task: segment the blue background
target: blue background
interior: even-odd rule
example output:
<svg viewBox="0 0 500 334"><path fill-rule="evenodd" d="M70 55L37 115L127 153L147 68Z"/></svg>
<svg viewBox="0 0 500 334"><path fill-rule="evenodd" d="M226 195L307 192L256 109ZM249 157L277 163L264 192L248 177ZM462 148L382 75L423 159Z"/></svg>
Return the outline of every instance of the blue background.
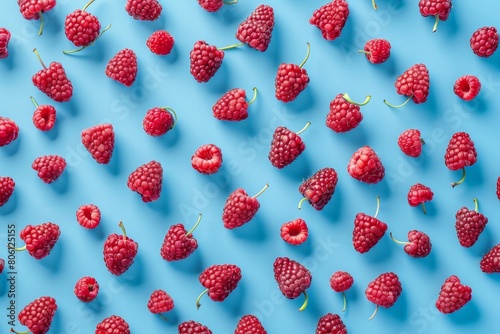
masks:
<svg viewBox="0 0 500 334"><path fill-rule="evenodd" d="M498 100L500 52L487 59L474 56L469 46L469 38L478 27L498 25L498 2L455 2L449 18L432 34L433 18L420 16L416 1L378 0L379 10L374 12L369 1L349 1L351 13L341 36L331 43L323 39L319 30L307 22L314 11L326 1L267 0L275 11L276 22L270 46L264 54L244 46L227 52L221 68L209 83L198 84L189 73L189 53L195 41L200 39L221 47L237 42L234 36L238 26L261 2L243 1L208 14L194 1L162 1L163 13L156 22L134 21L123 9L125 2L96 1L88 10L99 18L102 26L113 25L91 48L69 57L61 52L75 47L64 37L64 16L86 3L62 0L45 17L44 35L37 37L39 22L23 20L15 1L0 1L0 24L12 32L8 58L0 61L0 115L14 119L21 128L18 140L0 150L0 175L9 175L17 182L14 196L0 211L2 244L7 242L7 224L17 224L17 234L26 225L51 221L60 225L62 234L50 256L38 262L26 253L17 253L17 311L39 296L52 295L59 305L50 333L93 333L96 324L113 313L125 317L133 333L157 332L175 333L178 323L193 318L219 334L232 334L241 315L255 313L269 333L314 333L318 319L328 312L339 313L351 333L499 333L496 307L500 293L498 276L482 274L478 265L483 253L500 241L499 206L495 186L500 159L496 150L500 104ZM357 254L351 245L353 222L356 212L374 213L377 194L381 197L380 219L387 223L396 238L404 240L409 229L420 229L430 235L434 249L426 259L412 259L386 235L368 254ZM31 84L31 76L42 68L32 51L36 46L45 62L61 61L75 89L72 101L57 106L56 128L44 134L33 127L31 95L41 104L53 102ZM303 299L285 300L273 277L272 264L277 256L287 256L304 264L313 275L308 309L298 312ZM234 263L242 268L243 278L234 292L222 304L204 298L198 311L194 300L203 289L197 277L210 264ZM118 231L122 219L130 237L139 242L139 252L131 269L119 278L109 274L102 260L102 246L107 235ZM416 62L426 64L430 73L430 95L426 103L393 110L382 103L384 98L395 104L405 101L393 89L396 77ZM277 171L266 158L273 130L281 124L297 132L308 120L313 124L302 135L307 150L289 167ZM299 184L322 167L334 167L340 176L335 195L325 209L319 212L307 205L298 211ZM253 221L236 230L225 230L220 217L226 197L237 187L256 194L268 182L270 187L259 198L261 207ZM204 216L195 234L200 247L189 259L169 264L158 255L166 230L177 222L193 225L199 212ZM370 94L373 100L361 109L365 118L358 128L341 136L324 126L331 99L344 91L357 101ZM279 63L300 63L306 54L306 42L311 42L311 55L305 66L310 76L310 84L296 100L285 105L274 97L274 78ZM465 183L453 189L449 185L462 175L446 169L443 156L452 133L467 130L476 145L479 161L469 169ZM244 88L250 96L254 85L260 94L249 110L249 119L238 123L224 123L212 117L211 106L228 88ZM154 159L164 166L163 190L159 201L145 204L126 185L128 175L137 167ZM355 181L345 171L351 154L365 144L375 148L387 170L384 181L372 186ZM116 133L116 146L110 165L98 165L80 143L81 130L103 122L112 122ZM369 282L385 271L395 271L400 278L404 290L394 307L380 310L373 320L367 321L375 307L363 295ZM475 196L489 222L476 245L467 250L459 245L454 228L454 213L462 206L472 207ZM473 289L472 301L451 316L438 313L434 305L443 281L454 274ZM129 89L103 75L107 62L118 50L128 47L138 54L139 71L136 82ZM177 111L179 121L175 129L160 139L147 136L142 129L142 119L148 108L167 105ZM202 144L213 143L222 148L224 163L220 172L210 177L199 174L190 167L190 156ZM69 165L60 180L48 186L40 181L30 166L37 156L56 153L66 158ZM311 229L309 240L295 248L282 241L278 232L283 222L302 217ZM358 51L369 38L387 38L393 46L388 62L373 66ZM409 128L419 128L426 143L421 158L406 157L397 147L397 135ZM154 289L164 289L176 300L167 324L147 310L146 302ZM457 77L472 73L482 80L482 91L473 102L463 102L451 90ZM176 38L173 52L165 58L152 54L144 44L148 36L157 29L166 29ZM101 285L99 297L91 304L80 303L72 293L75 282L84 275L93 275ZM91 231L81 228L74 219L78 206L88 203L98 204L103 215L100 227ZM431 187L436 197L427 205L428 213L408 205L406 197L409 187L418 181ZM342 297L329 288L329 278L336 269L350 271L356 283L347 293L347 311L342 313ZM0 301L4 314L8 301L6 275L0 284ZM8 332L7 318L2 314L0 331ZM0 254L7 257L6 248Z"/></svg>

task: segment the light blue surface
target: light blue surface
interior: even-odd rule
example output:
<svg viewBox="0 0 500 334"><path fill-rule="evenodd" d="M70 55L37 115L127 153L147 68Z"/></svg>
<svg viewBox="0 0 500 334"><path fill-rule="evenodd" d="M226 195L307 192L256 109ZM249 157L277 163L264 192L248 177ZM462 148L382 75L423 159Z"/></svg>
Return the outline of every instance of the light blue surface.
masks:
<svg viewBox="0 0 500 334"><path fill-rule="evenodd" d="M227 51L221 69L209 83L198 84L189 73L189 52L197 39L222 47L237 42L234 36L237 27L260 2L242 0L236 5L226 5L217 13L207 13L194 1L162 1L163 13L157 22L134 21L123 9L125 1L96 1L88 10L99 17L102 26L113 25L92 48L68 57L61 52L75 47L64 36L64 16L83 5L85 1L59 0L55 9L45 15L45 34L36 37L39 22L23 20L15 1L0 1L0 24L12 32L8 58L0 61L0 115L12 118L22 128L17 142L0 149L0 175L10 175L16 182L16 193L0 211L1 244L7 241L7 224L16 223L18 232L26 225L51 221L60 225L62 235L49 257L37 262L26 253L17 254L17 311L38 296L51 295L59 305L50 333L93 333L96 324L113 313L126 318L133 333L176 333L176 325L191 318L206 325L216 334L232 334L241 315L251 313L257 315L269 333L313 334L319 317L329 312L339 313L351 333L499 333L497 305L500 292L498 276L483 274L478 267L482 255L500 240L499 203L494 191L500 163L497 147L500 103L498 99L500 52L487 59L476 57L469 48L469 37L478 27L498 25L498 2L455 1L448 21L440 22L437 33L432 33L433 18L420 16L416 1L378 0L379 10L374 12L369 1L349 1L351 12L341 37L331 43L323 39L319 30L307 22L312 13L326 1L267 0L275 10L276 22L270 47L264 54L246 47ZM55 129L46 134L36 130L30 121L34 108L29 98L32 94L40 104L53 103L32 85L31 78L41 67L32 51L36 46L45 62L61 61L74 85L74 96L69 103L55 104L58 114ZM404 239L410 229L420 229L430 236L434 247L429 258L411 259L387 234L368 254L355 253L351 241L354 216L359 212L374 213L376 194L381 196L380 217L397 239ZM287 256L304 264L313 274L308 309L298 312L303 299L287 300L282 296L273 277L272 264L277 256ZM205 267L226 262L241 266L243 277L236 290L222 304L204 298L198 311L194 300L203 289L197 277ZM106 235L119 231L119 220L125 223L129 236L140 244L134 265L121 277L113 277L103 264L102 249ZM313 124L302 135L307 150L289 167L277 171L266 158L273 130L281 124L297 132L308 120ZM340 175L335 196L321 213L306 205L298 211L300 182L322 167L334 167ZM226 197L238 186L254 194L269 182L269 189L259 197L261 207L255 219L237 230L225 230L220 217ZM405 101L394 90L395 78L414 63L427 64L431 82L429 100L420 106L411 102L402 109L392 109L383 104L383 98L395 104ZM274 77L279 63L300 63L306 54L306 42L311 42L311 55L305 66L310 76L310 84L294 103L284 104L274 98ZM193 225L199 212L204 218L194 234L200 246L190 258L178 263L166 263L158 253L168 227L178 222ZM373 100L361 109L365 118L358 128L341 136L324 125L330 101L344 91L357 101L370 94ZM477 146L478 162L468 169L466 182L452 190L449 183L460 178L460 173L447 170L443 157L450 137L456 131L467 131ZM211 106L228 88L244 88L251 97L254 85L260 93L249 109L249 119L239 123L224 123L212 117ZM159 201L146 204L126 186L127 177L135 168L154 159L164 166L163 190ZM79 142L82 129L104 122L112 122L116 132L116 147L110 165L98 165ZM347 174L346 165L354 150L368 144L378 153L386 169L385 181L373 186L357 182ZM462 206L472 207L475 196L490 222L476 245L467 250L459 245L454 228L454 213ZM380 310L373 320L367 321L375 306L366 299L363 291L371 280L387 270L398 273L404 290L394 307ZM472 301L451 316L438 313L434 305L444 279L454 274L473 289ZM139 70L135 84L128 89L103 75L107 62L120 48L132 48L138 54ZM169 106L177 112L180 122L163 138L148 137L142 129L142 117L153 106ZM203 177L190 167L190 156L202 144L213 143L222 148L224 160L220 173ZM59 154L66 158L69 166L60 180L50 186L40 181L30 166L38 155ZM301 216L310 226L310 239L298 248L287 245L279 237L280 224ZM392 44L391 58L383 65L371 65L358 51L369 38L387 38ZM413 159L402 154L397 145L398 134L409 128L419 128L426 143L421 158ZM466 73L480 77L484 88L474 102L463 102L451 91L455 80ZM167 324L145 307L151 291L163 288L176 300ZM172 54L162 58L151 53L144 43L155 29L167 29L176 39ZM96 301L84 306L72 293L75 282L84 275L94 275L102 288ZM431 187L435 194L426 215L406 203L408 188L418 181ZM101 226L94 231L83 230L74 219L78 206L88 203L98 204L103 215ZM347 311L342 313L342 297L329 288L329 276L338 269L350 271L356 283L347 293ZM4 314L9 299L5 273L0 284L0 304ZM7 318L1 313L0 332L8 332ZM5 247L0 256L8 257Z"/></svg>

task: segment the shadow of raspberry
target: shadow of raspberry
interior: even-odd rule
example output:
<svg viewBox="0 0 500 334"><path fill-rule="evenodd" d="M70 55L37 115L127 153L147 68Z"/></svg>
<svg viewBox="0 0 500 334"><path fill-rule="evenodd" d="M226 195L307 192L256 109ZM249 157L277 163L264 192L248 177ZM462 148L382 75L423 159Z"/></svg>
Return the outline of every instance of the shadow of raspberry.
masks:
<svg viewBox="0 0 500 334"><path fill-rule="evenodd" d="M19 150L22 140L22 133L20 132L17 138L9 144L5 146L1 147L0 146L0 151L6 156L11 157L9 156L14 156Z"/></svg>
<svg viewBox="0 0 500 334"><path fill-rule="evenodd" d="M243 240L251 242L262 242L266 240L269 236L267 228L270 224L265 222L263 217L257 212L253 219L247 223L230 231L229 232L237 238Z"/></svg>
<svg viewBox="0 0 500 334"><path fill-rule="evenodd" d="M67 193L69 189L71 175L67 167L66 169L57 180L49 184L44 184L44 185L49 187L50 188L55 192L60 195L63 195Z"/></svg>
<svg viewBox="0 0 500 334"><path fill-rule="evenodd" d="M112 175L117 176L121 174L122 170L122 164L123 160L122 157L121 142L118 137L115 141L115 142L112 155L109 163L105 165L104 164L104 169L110 173Z"/></svg>
<svg viewBox="0 0 500 334"><path fill-rule="evenodd" d="M51 271L52 273L56 273L60 272L63 268L64 255L66 251L65 248L66 247L63 232L61 232L61 235L48 256L39 260L35 260L33 257L33 260L38 261L39 264L44 267ZM26 251L24 255L29 256Z"/></svg>
<svg viewBox="0 0 500 334"><path fill-rule="evenodd" d="M202 256L202 249L201 251L199 246L191 255L186 258L182 260L177 261L165 262L167 266L173 268L174 270L189 274L197 275L202 272L204 268L204 264Z"/></svg>
<svg viewBox="0 0 500 334"><path fill-rule="evenodd" d="M473 298L460 309L446 316L446 319L454 324L463 326L468 325L475 324L481 321L482 316L478 305L476 300Z"/></svg>
<svg viewBox="0 0 500 334"><path fill-rule="evenodd" d="M180 322L180 318L178 310L174 305L174 308L168 312L162 313L161 316L158 314L151 314L150 316L154 322L162 326L169 327L173 327L177 328L177 327Z"/></svg>

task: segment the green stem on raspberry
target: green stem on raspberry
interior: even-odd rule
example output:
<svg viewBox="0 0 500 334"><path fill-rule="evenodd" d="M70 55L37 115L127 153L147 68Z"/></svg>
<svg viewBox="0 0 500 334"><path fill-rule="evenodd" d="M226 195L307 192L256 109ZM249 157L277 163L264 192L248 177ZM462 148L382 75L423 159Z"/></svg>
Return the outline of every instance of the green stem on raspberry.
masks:
<svg viewBox="0 0 500 334"><path fill-rule="evenodd" d="M378 7L375 2L375 0L372 0L372 5L375 10L379 9L378 8Z"/></svg>
<svg viewBox="0 0 500 334"><path fill-rule="evenodd" d="M82 9L82 11L84 11L96 0L90 0Z"/></svg>
<svg viewBox="0 0 500 334"><path fill-rule="evenodd" d="M172 108L164 106L165 107L159 107L162 109L170 111L174 116L174 123L170 129L170 130L174 128L176 126L177 122L177 115L176 113Z"/></svg>
<svg viewBox="0 0 500 334"><path fill-rule="evenodd" d="M451 186L454 187L458 185L463 183L466 177L466 171L464 166L462 169L462 176L460 180L455 182L451 183Z"/></svg>
<svg viewBox="0 0 500 334"><path fill-rule="evenodd" d="M237 0L234 0L230 1L225 1L222 3L226 4L230 4L228 5L235 4L239 1Z"/></svg>
<svg viewBox="0 0 500 334"><path fill-rule="evenodd" d="M269 186L267 183L266 184L258 193L251 197L254 198L255 198L261 195Z"/></svg>
<svg viewBox="0 0 500 334"><path fill-rule="evenodd" d="M475 206L474 211L479 212L478 209L478 202L477 198L474 198L473 200L475 204Z"/></svg>
<svg viewBox="0 0 500 334"><path fill-rule="evenodd" d="M302 206L302 203L306 201L307 200L309 199L306 197L305 197L301 199L298 205L298 209L300 210Z"/></svg>
<svg viewBox="0 0 500 334"><path fill-rule="evenodd" d="M375 311L373 313L368 319L368 320L372 320L375 316L378 310L379 306L380 305L376 305Z"/></svg>
<svg viewBox="0 0 500 334"><path fill-rule="evenodd" d="M48 69L47 68L40 56L37 49L35 49L37 48L33 49L33 51L37 57L39 61L44 69Z"/></svg>
<svg viewBox="0 0 500 334"><path fill-rule="evenodd" d="M121 220L118 225L122 231L123 236L126 237L126 230L124 225Z"/></svg>
<svg viewBox="0 0 500 334"><path fill-rule="evenodd" d="M70 54L78 52L83 50L95 44L95 43L111 26L111 24L108 24L99 34L90 44L83 46L77 49L71 50L66 50L62 52L65 54Z"/></svg>
<svg viewBox="0 0 500 334"><path fill-rule="evenodd" d="M376 218L379 212L380 206L380 198L377 194L376 201L377 199L377 204L376 211L374 217L375 218Z"/></svg>
<svg viewBox="0 0 500 334"><path fill-rule="evenodd" d="M8 243L8 248L12 249L16 251L22 251L26 250L26 245L25 245L21 247L17 247L19 248L14 247L9 244Z"/></svg>
<svg viewBox="0 0 500 334"><path fill-rule="evenodd" d="M310 53L310 44L311 43L307 42L307 51L306 56L302 62L300 63L299 68L302 68L307 61L309 57Z"/></svg>
<svg viewBox="0 0 500 334"><path fill-rule="evenodd" d="M368 54L372 54L371 53L370 51L362 50L358 50L358 53Z"/></svg>
<svg viewBox="0 0 500 334"><path fill-rule="evenodd" d="M343 300L343 307L342 312L345 312L346 308L346 302L347 304L346 300L346 296L344 291L342 292Z"/></svg>
<svg viewBox="0 0 500 334"><path fill-rule="evenodd" d="M306 291L303 291L302 295L303 294L305 298L304 302L300 308L299 307L299 311L304 311L308 305L308 295Z"/></svg>
<svg viewBox="0 0 500 334"><path fill-rule="evenodd" d="M248 103L248 105L250 105L256 100L257 94L257 88L255 87L254 86L253 91L254 94L252 98Z"/></svg>
<svg viewBox="0 0 500 334"><path fill-rule="evenodd" d="M196 305L197 309L199 309L201 305L200 302L200 298L201 300L202 296L208 292L208 289L206 289L197 297L196 301Z"/></svg>
<svg viewBox="0 0 500 334"><path fill-rule="evenodd" d="M346 101L352 104L359 106L363 106L367 104L371 99L371 95L366 96L365 100L362 102L361 103L353 101L349 96L348 93L344 93L342 96Z"/></svg>
<svg viewBox="0 0 500 334"><path fill-rule="evenodd" d="M31 100L35 107L36 108L40 107L39 106L35 99L31 96L30 95L30 100Z"/></svg>
<svg viewBox="0 0 500 334"><path fill-rule="evenodd" d="M302 129L297 132L296 131L296 135L299 135L307 129L311 124L312 123L308 121Z"/></svg>
<svg viewBox="0 0 500 334"><path fill-rule="evenodd" d="M403 242L398 240L393 237L392 232L389 233L391 239L396 243L400 244L405 245L409 244L409 242Z"/></svg>
<svg viewBox="0 0 500 334"><path fill-rule="evenodd" d="M168 318L166 318L163 314L159 313L158 312L159 317L163 320L167 322L168 322Z"/></svg>
<svg viewBox="0 0 500 334"><path fill-rule="evenodd" d="M39 14L40 22L40 27L38 32L38 36L41 36L43 32L44 22L43 11L41 11L37 14Z"/></svg>
<svg viewBox="0 0 500 334"><path fill-rule="evenodd" d="M436 32L439 21L439 16L437 13L435 16L435 21L432 32Z"/></svg>
<svg viewBox="0 0 500 334"><path fill-rule="evenodd" d="M20 334L30 334L31 332L32 331L19 332L15 331L12 327L10 330L11 333Z"/></svg>
<svg viewBox="0 0 500 334"><path fill-rule="evenodd" d="M244 45L244 43L236 43L238 44L234 44L222 47L219 47L218 50L226 50L238 47Z"/></svg>
<svg viewBox="0 0 500 334"><path fill-rule="evenodd" d="M187 236L191 235L198 226L201 220L202 216L202 214L200 213L197 220L195 224L186 234L186 236Z"/></svg>
<svg viewBox="0 0 500 334"><path fill-rule="evenodd" d="M425 202L423 202L421 203L422 209L424 214L428 214L427 213L425 205Z"/></svg>
<svg viewBox="0 0 500 334"><path fill-rule="evenodd" d="M407 100L403 103L400 105L395 105L391 104L385 100L383 102L390 107L395 108L400 108L406 105L410 100L413 96L412 94L411 96L409 96Z"/></svg>

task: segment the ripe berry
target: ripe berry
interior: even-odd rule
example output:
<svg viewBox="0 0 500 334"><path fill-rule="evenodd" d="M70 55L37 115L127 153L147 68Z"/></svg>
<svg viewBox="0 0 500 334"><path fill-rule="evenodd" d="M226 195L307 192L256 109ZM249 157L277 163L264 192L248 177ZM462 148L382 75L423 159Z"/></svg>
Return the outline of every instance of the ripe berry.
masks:
<svg viewBox="0 0 500 334"><path fill-rule="evenodd" d="M328 167L319 170L314 174L303 182L299 187L299 191L304 197L299 203L299 210L303 202L307 200L313 208L319 211L325 207L331 199L335 191L338 180L338 173L332 168Z"/></svg>
<svg viewBox="0 0 500 334"><path fill-rule="evenodd" d="M472 35L470 39L470 46L472 50L477 56L486 58L492 56L498 48L499 39L499 35L495 27L483 27L476 30Z"/></svg>
<svg viewBox="0 0 500 334"><path fill-rule="evenodd" d="M395 273L391 272L387 272L380 275L370 283L365 291L365 294L368 300L377 305L374 312L369 319L370 320L375 316L378 310L379 306L386 308L388 308L394 305L399 297L402 291L402 287L398 277Z"/></svg>
<svg viewBox="0 0 500 334"><path fill-rule="evenodd" d="M125 9L129 15L133 17L136 20L153 21L158 19L161 14L162 10L162 6L158 0L127 0L125 7Z"/></svg>
<svg viewBox="0 0 500 334"><path fill-rule="evenodd" d="M423 64L415 64L409 68L395 80L395 86L397 93L409 97L406 101L400 105L395 106L384 100L384 103L389 106L395 108L399 108L405 106L411 99L416 104L418 104L426 102L428 97L430 82L429 73L427 67Z"/></svg>
<svg viewBox="0 0 500 334"><path fill-rule="evenodd" d="M222 219L225 228L232 229L239 227L249 222L255 215L260 207L257 197L261 195L268 187L267 183L258 193L250 197L243 188L238 188L229 195L225 203L223 210Z"/></svg>
<svg viewBox="0 0 500 334"><path fill-rule="evenodd" d="M311 286L312 276L308 269L298 262L290 259L287 257L277 257L273 265L274 277L278 284L281 291L286 298L290 299L294 299L303 294L306 300L298 310L303 311L307 307L308 301L308 296L306 290Z"/></svg>
<svg viewBox="0 0 500 334"><path fill-rule="evenodd" d="M32 119L34 126L38 129L42 131L48 131L52 129L55 124L56 118L56 110L53 106L49 105L38 105L34 98L30 97L36 109L33 114Z"/></svg>
<svg viewBox="0 0 500 334"><path fill-rule="evenodd" d="M223 5L224 4L233 4L237 3L237 0L228 1L218 0L197 0L199 4L202 8L208 12L217 12Z"/></svg>
<svg viewBox="0 0 500 334"><path fill-rule="evenodd" d="M351 288L354 282L352 275L347 272L338 270L340 271L338 271L334 272L330 278L330 287L336 292L342 293L343 299L343 309L342 311L344 312L346 308L346 300L345 291Z"/></svg>
<svg viewBox="0 0 500 334"><path fill-rule="evenodd" d="M273 166L279 169L283 168L291 164L305 149L305 145L299 135L308 128L311 123L308 121L302 129L295 133L283 126L277 127L274 132L268 156L268 158Z"/></svg>
<svg viewBox="0 0 500 334"><path fill-rule="evenodd" d="M0 116L0 148L9 144L17 138L19 134L19 128L17 124L12 120L8 118Z"/></svg>
<svg viewBox="0 0 500 334"><path fill-rule="evenodd" d="M417 129L408 129L401 133L398 138L398 145L403 153L411 157L419 157L422 152L422 145L426 143L424 141L421 137L421 132Z"/></svg>
<svg viewBox="0 0 500 334"><path fill-rule="evenodd" d="M88 276L86 276L79 279L75 285L74 289L74 293L79 300L83 302L89 302L93 300L97 297L99 290L99 285L95 278Z"/></svg>
<svg viewBox="0 0 500 334"><path fill-rule="evenodd" d="M347 329L340 316L336 314L328 313L320 318L318 321L315 334L348 334Z"/></svg>
<svg viewBox="0 0 500 334"><path fill-rule="evenodd" d="M355 179L370 184L375 184L379 182L384 178L385 174L385 169L380 159L372 148L368 146L363 146L356 151L352 156L348 164L347 169L348 173Z"/></svg>
<svg viewBox="0 0 500 334"><path fill-rule="evenodd" d="M56 155L47 155L45 156L41 156L35 159L31 166L37 173L38 177L45 183L49 184L57 180L61 176L65 169L67 165L65 159L60 156Z"/></svg>
<svg viewBox="0 0 500 334"><path fill-rule="evenodd" d="M8 57L8 44L10 40L11 34L6 28L0 27L0 59L3 59Z"/></svg>
<svg viewBox="0 0 500 334"><path fill-rule="evenodd" d="M25 246L15 249L19 251L27 250L30 255L36 259L39 260L49 255L59 238L61 233L58 225L50 222L37 225L28 225L20 231L20 238L25 242Z"/></svg>
<svg viewBox="0 0 500 334"><path fill-rule="evenodd" d="M152 202L158 200L161 194L163 175L163 169L160 163L153 160L140 166L129 175L127 185L129 189L140 194L143 202Z"/></svg>
<svg viewBox="0 0 500 334"><path fill-rule="evenodd" d="M285 223L281 227L280 234L282 239L286 242L292 245L297 245L301 244L305 242L308 236L308 228L306 222L302 219L299 218Z"/></svg>
<svg viewBox="0 0 500 334"><path fill-rule="evenodd" d="M500 273L500 244L498 244L494 246L485 254L484 254L480 262L480 268L482 272L490 274L493 273Z"/></svg>
<svg viewBox="0 0 500 334"><path fill-rule="evenodd" d="M497 178L496 189L496 194L498 199L500 200L500 177Z"/></svg>
<svg viewBox="0 0 500 334"><path fill-rule="evenodd" d="M235 330L234 334L267 334L267 331L266 331L261 323L256 316L248 314L243 316L242 316L238 322L237 326Z"/></svg>
<svg viewBox="0 0 500 334"><path fill-rule="evenodd" d="M357 52L364 53L369 62L375 64L379 64L384 62L390 57L391 43L385 39L377 38L366 41L364 49Z"/></svg>
<svg viewBox="0 0 500 334"><path fill-rule="evenodd" d="M422 209L425 215L426 213L425 202L432 200L434 194L430 188L420 183L418 183L411 186L408 193L407 197L409 205L413 207L420 205L422 205Z"/></svg>
<svg viewBox="0 0 500 334"><path fill-rule="evenodd" d="M163 319L162 313L168 312L174 308L174 301L168 293L163 290L158 289L152 292L148 301L147 306L150 312L154 314L159 314Z"/></svg>
<svg viewBox="0 0 500 334"><path fill-rule="evenodd" d="M283 102L290 102L296 99L299 94L306 88L310 80L306 70L303 67L309 57L310 51L310 44L307 42L307 52L306 56L300 65L282 63L279 65L275 80L275 95L277 99Z"/></svg>
<svg viewBox="0 0 500 334"><path fill-rule="evenodd" d="M126 231L122 222L120 222L119 226L122 231L121 235L114 233L108 236L104 244L103 254L105 264L110 273L117 276L121 275L127 271L133 263L138 250L138 243L126 235Z"/></svg>
<svg viewBox="0 0 500 334"><path fill-rule="evenodd" d="M212 331L207 327L206 326L192 320L187 321L183 322L182 323L178 325L178 334L212 334Z"/></svg>
<svg viewBox="0 0 500 334"><path fill-rule="evenodd" d="M221 265L213 265L207 268L200 274L199 279L200 283L206 288L197 298L196 303L197 308L201 307L200 301L201 297L207 293L210 299L217 302L221 302L225 300L233 290L235 290L242 277L241 270L239 267L233 264L223 264Z"/></svg>
<svg viewBox="0 0 500 334"><path fill-rule="evenodd" d="M357 127L363 119L363 116L360 111L360 107L366 105L370 101L371 97L369 95L363 102L359 103L352 101L349 97L347 93L343 94L338 94L330 103L330 110L326 118L326 126L337 133L345 133Z"/></svg>
<svg viewBox="0 0 500 334"><path fill-rule="evenodd" d="M160 254L163 259L170 262L185 259L195 251L198 247L197 240L194 238L193 233L201 221L202 216L200 213L198 219L192 228L188 231L185 229L183 224L179 223L171 226L165 236L160 250Z"/></svg>
<svg viewBox="0 0 500 334"><path fill-rule="evenodd" d="M106 67L105 72L106 76L128 87L132 86L135 81L137 74L138 68L137 57L134 51L130 49L126 48L117 52L109 61Z"/></svg>
<svg viewBox="0 0 500 334"><path fill-rule="evenodd" d="M431 16L435 16L435 23L432 32L436 32L439 20L446 21L449 15L452 8L452 0L419 0L419 6L420 14L424 17Z"/></svg>
<svg viewBox="0 0 500 334"><path fill-rule="evenodd" d="M458 310L463 307L466 303L470 301L472 297L472 290L469 286L461 284L460 280L457 276L453 275L445 280L441 288L438 298L436 302L436 307L441 313L445 314L449 314L454 312Z"/></svg>
<svg viewBox="0 0 500 334"><path fill-rule="evenodd" d="M403 242L398 240L393 237L392 233L390 233L390 237L394 242L405 245L403 250L409 255L416 258L420 258L425 257L431 253L432 245L429 236L423 232L415 230L408 231L408 242Z"/></svg>
<svg viewBox="0 0 500 334"><path fill-rule="evenodd" d="M28 327L29 331L34 334L44 334L49 331L57 308L56 300L52 297L48 296L43 296L34 300L24 307L18 315L18 318L21 325ZM11 332L20 333L15 331L11 328Z"/></svg>
<svg viewBox="0 0 500 334"><path fill-rule="evenodd" d="M96 228L99 224L101 219L101 214L100 209L95 205L91 204L87 204L79 207L76 213L76 218L79 225L87 229L92 229Z"/></svg>
<svg viewBox="0 0 500 334"><path fill-rule="evenodd" d="M145 115L143 121L143 128L146 133L151 136L160 136L165 134L172 129L173 129L176 124L177 120L177 116L174 110L168 107L155 107L148 110Z"/></svg>
<svg viewBox="0 0 500 334"><path fill-rule="evenodd" d="M110 161L114 150L115 140L115 135L113 127L111 124L105 123L106 124L101 124L85 129L81 133L81 140L83 145L92 156L95 161L100 164L108 164Z"/></svg>
<svg viewBox="0 0 500 334"><path fill-rule="evenodd" d="M227 92L213 105L212 109L213 115L216 119L220 120L231 121L240 121L244 120L248 118L248 108L255 100L257 96L257 90L254 86L253 90L254 94L252 100L248 102L245 100L246 94L245 90L238 88L232 89Z"/></svg>
<svg viewBox="0 0 500 334"><path fill-rule="evenodd" d="M146 42L147 47L149 48L152 53L159 55L168 55L172 51L174 44L174 39L170 33L164 30L157 30L151 34L148 38Z"/></svg>
<svg viewBox="0 0 500 334"><path fill-rule="evenodd" d="M191 158L191 164L194 169L200 173L208 175L216 173L220 168L223 160L222 157L222 153L220 148L213 144L206 144L199 147L195 152Z"/></svg>
<svg viewBox="0 0 500 334"><path fill-rule="evenodd" d="M32 77L32 83L41 91L56 102L65 102L70 100L73 94L73 87L71 81L69 80L61 63L57 62L50 62L48 69L43 62L36 48L34 52L43 68L34 75Z"/></svg>
<svg viewBox="0 0 500 334"><path fill-rule="evenodd" d="M5 267L5 260L0 258L0 274L2 273Z"/></svg>
<svg viewBox="0 0 500 334"><path fill-rule="evenodd" d="M13 193L15 188L15 184L14 180L10 177L0 176L0 207L1 207L8 202Z"/></svg>
<svg viewBox="0 0 500 334"><path fill-rule="evenodd" d="M236 44L224 47L218 48L216 46L207 44L204 40L200 40L195 42L193 49L190 52L190 72L195 79L197 81L201 83L208 82L215 74L221 66L225 54L223 50L232 49L240 45Z"/></svg>
<svg viewBox="0 0 500 334"><path fill-rule="evenodd" d="M481 83L479 79L475 76L471 75L465 75L458 78L455 83L453 90L456 95L465 101L469 101L475 98L479 94L481 87Z"/></svg>
<svg viewBox="0 0 500 334"><path fill-rule="evenodd" d="M488 218L482 214L478 212L478 200L475 198L474 200L475 206L474 210L470 210L465 207L460 208L457 212L455 216L456 219L455 226L456 231L459 242L463 247L470 247L474 245L477 241L479 237L484 230L488 222Z"/></svg>
<svg viewBox="0 0 500 334"><path fill-rule="evenodd" d="M320 29L324 39L330 41L339 37L345 25L349 15L349 10L348 3L344 0L334 0L314 11L308 22Z"/></svg>
<svg viewBox="0 0 500 334"><path fill-rule="evenodd" d="M274 16L274 9L270 6L261 4L239 25L236 34L236 38L243 43L247 44L250 47L262 52L266 51L271 41L272 33L275 21Z"/></svg>
<svg viewBox="0 0 500 334"><path fill-rule="evenodd" d="M358 213L355 218L354 222L353 237L353 245L355 250L360 253L365 253L375 246L384 235L387 229L387 224L386 224L378 219L377 218L380 206L380 199L377 195L377 207L376 212L374 216L370 216L364 213Z"/></svg>
<svg viewBox="0 0 500 334"><path fill-rule="evenodd" d="M113 315L104 319L99 323L98 323L96 327L95 334L130 334L129 324L120 316Z"/></svg>
<svg viewBox="0 0 500 334"><path fill-rule="evenodd" d="M17 0L18 4L20 8L20 11L23 17L28 20L36 20L40 19L41 23L40 22L40 27L38 33L39 37L43 32L44 24L43 13L47 12L54 8L56 4L56 0Z"/></svg>
<svg viewBox="0 0 500 334"><path fill-rule="evenodd" d="M468 133L464 132L455 132L452 136L447 147L446 152L444 156L446 166L453 171L457 170L462 169L462 177L459 181L451 183L452 187L454 187L464 182L466 175L465 167L470 166L475 164L477 160L477 153L475 148L474 143L471 139Z"/></svg>

